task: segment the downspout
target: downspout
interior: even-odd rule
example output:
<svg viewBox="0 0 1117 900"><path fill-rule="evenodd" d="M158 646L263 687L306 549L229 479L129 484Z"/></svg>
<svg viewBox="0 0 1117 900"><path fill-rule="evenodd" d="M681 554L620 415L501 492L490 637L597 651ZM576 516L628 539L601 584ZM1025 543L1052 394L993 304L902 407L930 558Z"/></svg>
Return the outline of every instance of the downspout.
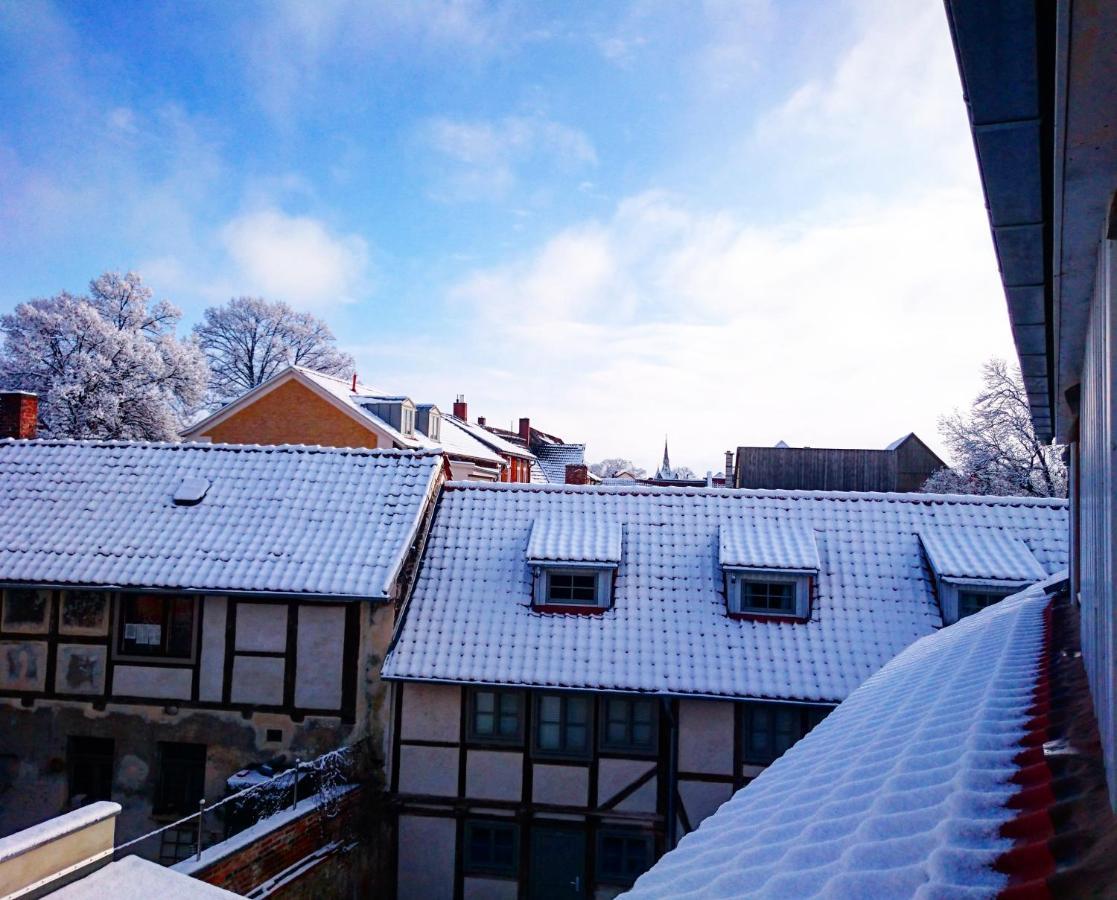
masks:
<svg viewBox="0 0 1117 900"><path fill-rule="evenodd" d="M665 841L665 852L673 850L677 843L677 814L676 803L678 784L678 732L677 721L674 715L670 698L665 696L661 698L665 718L669 724L668 745L667 782Z"/></svg>

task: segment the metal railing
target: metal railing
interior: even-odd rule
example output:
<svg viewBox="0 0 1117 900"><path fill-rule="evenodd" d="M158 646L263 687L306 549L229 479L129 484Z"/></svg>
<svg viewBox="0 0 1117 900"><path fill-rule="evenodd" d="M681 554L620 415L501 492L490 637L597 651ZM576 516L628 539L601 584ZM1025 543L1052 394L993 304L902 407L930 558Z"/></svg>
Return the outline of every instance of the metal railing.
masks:
<svg viewBox="0 0 1117 900"><path fill-rule="evenodd" d="M329 819L336 815L341 789L355 782L359 744L332 751L310 761L297 761L293 767L211 803L200 797L197 811L116 846L111 850L113 860L119 858L121 853L141 843L174 831L174 847L177 851L169 861L160 844L159 861L169 865L192 858L199 860L207 847L221 842L286 809L295 809L300 799L319 798L317 809ZM188 848L192 851L184 856L181 851ZM182 840L183 836L190 838L189 843Z"/></svg>

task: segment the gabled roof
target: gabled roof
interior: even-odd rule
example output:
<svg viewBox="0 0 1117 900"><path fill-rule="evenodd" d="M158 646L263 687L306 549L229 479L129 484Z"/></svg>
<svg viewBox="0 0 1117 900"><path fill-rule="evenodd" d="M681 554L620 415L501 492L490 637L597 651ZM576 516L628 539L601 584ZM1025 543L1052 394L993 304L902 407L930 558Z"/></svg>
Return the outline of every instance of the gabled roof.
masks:
<svg viewBox="0 0 1117 900"><path fill-rule="evenodd" d="M732 567L817 572L820 567L818 551L812 530L804 524L757 517L746 520L732 518L719 526L719 564L724 567Z"/></svg>
<svg viewBox="0 0 1117 900"><path fill-rule="evenodd" d="M452 419L457 425L478 441L500 454L532 460L536 459L534 455L522 446L506 440L484 427L453 416L446 416L446 418Z"/></svg>
<svg viewBox="0 0 1117 900"><path fill-rule="evenodd" d="M441 453L288 446L43 441L0 441L0 582L251 592L385 599L392 597L396 578L436 487L443 462ZM191 478L208 484L200 501L186 506L174 501L175 493Z"/></svg>
<svg viewBox="0 0 1117 900"><path fill-rule="evenodd" d="M538 442L533 445L533 450L546 476L548 482L554 484L562 484L566 482L566 465L584 465L585 453L585 444L546 443Z"/></svg>
<svg viewBox="0 0 1117 900"><path fill-rule="evenodd" d="M440 427L439 444L444 451L451 455L461 456L499 466L505 463L503 458L497 453L474 437L467 429L463 428L459 420L452 416L442 415L440 419Z"/></svg>
<svg viewBox="0 0 1117 900"><path fill-rule="evenodd" d="M618 564L621 558L622 528L619 522L588 515L576 513L572 515L543 516L535 520L532 526L527 549L527 560L533 563L561 562L570 563L603 563Z"/></svg>
<svg viewBox="0 0 1117 900"><path fill-rule="evenodd" d="M1028 583L1044 578L1046 573L1024 542L1014 535L999 529L974 526L949 528L930 525L920 529L919 535L933 570L939 577L949 579L982 579Z"/></svg>
<svg viewBox="0 0 1117 900"><path fill-rule="evenodd" d="M1065 578L1065 573L913 644L859 688L817 727L719 809L637 881L629 898L829 897L994 897L1010 880L993 867L1014 842L1000 830L1019 814L1008 802L1024 788L1012 780L1021 768L1025 739L1030 739L1046 658L1049 600L1044 589Z"/></svg>
<svg viewBox="0 0 1117 900"><path fill-rule="evenodd" d="M1064 500L905 494L864 494L606 486L487 485L452 482L442 494L404 618L381 673L387 678L832 702L840 700L911 642L942 627L942 618L916 531L933 523L949 526L977 525L1006 530L1027 543L1047 572L1067 565L1067 514ZM718 555L721 525L775 520L813 531L820 562L809 623L734 620L728 616ZM533 576L527 550L536 520L552 518L618 522L625 535L615 581L614 606L592 617L532 611Z"/></svg>

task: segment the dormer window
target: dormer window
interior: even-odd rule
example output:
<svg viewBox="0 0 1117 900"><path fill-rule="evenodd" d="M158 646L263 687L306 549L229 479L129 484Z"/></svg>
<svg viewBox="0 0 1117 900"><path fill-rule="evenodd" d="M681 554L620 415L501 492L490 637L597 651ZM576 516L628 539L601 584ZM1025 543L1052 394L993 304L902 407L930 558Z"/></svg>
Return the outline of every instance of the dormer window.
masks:
<svg viewBox="0 0 1117 900"><path fill-rule="evenodd" d="M727 610L730 615L749 618L810 619L811 585L819 570L819 557L813 531L796 523L748 520L723 523L719 536L719 559L725 578Z"/></svg>
<svg viewBox="0 0 1117 900"><path fill-rule="evenodd" d="M613 579L620 562L622 538L620 523L576 516L539 519L533 525L527 552L527 559L533 570L533 606L537 611L560 612L593 612L608 609L612 604Z"/></svg>
<svg viewBox="0 0 1117 900"><path fill-rule="evenodd" d="M920 530L919 537L933 573L945 624L952 624L968 616L973 615L1028 586L1047 577L1047 573L1023 541L1007 530L994 528L960 525L956 526L928 526Z"/></svg>

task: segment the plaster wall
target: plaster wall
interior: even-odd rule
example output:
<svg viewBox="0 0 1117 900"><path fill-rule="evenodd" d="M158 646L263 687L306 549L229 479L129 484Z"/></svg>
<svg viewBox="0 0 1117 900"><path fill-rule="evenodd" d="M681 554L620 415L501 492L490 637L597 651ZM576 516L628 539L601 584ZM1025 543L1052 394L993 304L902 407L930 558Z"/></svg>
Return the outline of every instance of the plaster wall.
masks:
<svg viewBox="0 0 1117 900"><path fill-rule="evenodd" d="M459 741L462 694L462 688L452 685L428 684L409 682L403 684L403 702L401 726L402 739L452 741Z"/></svg>
<svg viewBox="0 0 1117 900"><path fill-rule="evenodd" d="M177 668L118 664L114 668L112 683L112 693L123 697L135 697L188 700L191 694L192 672L190 668Z"/></svg>
<svg viewBox="0 0 1117 900"><path fill-rule="evenodd" d="M401 898L422 898L426 900L450 900L453 896L456 835L456 825L453 819L417 816L400 816L398 830L398 883L397 896Z"/></svg>
<svg viewBox="0 0 1117 900"><path fill-rule="evenodd" d="M446 796L458 796L458 770L459 750L455 748L416 746L402 746L400 750L399 792L404 793Z"/></svg>
<svg viewBox="0 0 1117 900"><path fill-rule="evenodd" d="M288 615L287 605L254 603L238 603L236 621L235 650L283 652L286 646Z"/></svg>
<svg viewBox="0 0 1117 900"><path fill-rule="evenodd" d="M342 698L342 675L345 617L345 607L304 605L299 610L297 637L295 706L307 708L340 709Z"/></svg>
<svg viewBox="0 0 1117 900"><path fill-rule="evenodd" d="M734 724L734 704L724 701L682 699L678 702L679 727L678 767L680 772L732 775L733 768Z"/></svg>
<svg viewBox="0 0 1117 900"><path fill-rule="evenodd" d="M511 752L471 750L467 752L466 781L466 796L472 799L520 801L522 791L523 753Z"/></svg>
<svg viewBox="0 0 1117 900"><path fill-rule="evenodd" d="M534 764L532 782L532 798L534 802L540 803L583 807L587 805L588 795L588 769L582 766Z"/></svg>
<svg viewBox="0 0 1117 900"><path fill-rule="evenodd" d="M226 645L226 628L228 605L226 598L222 596L207 596L205 602L200 644L199 700L217 702L222 700L224 664Z"/></svg>

